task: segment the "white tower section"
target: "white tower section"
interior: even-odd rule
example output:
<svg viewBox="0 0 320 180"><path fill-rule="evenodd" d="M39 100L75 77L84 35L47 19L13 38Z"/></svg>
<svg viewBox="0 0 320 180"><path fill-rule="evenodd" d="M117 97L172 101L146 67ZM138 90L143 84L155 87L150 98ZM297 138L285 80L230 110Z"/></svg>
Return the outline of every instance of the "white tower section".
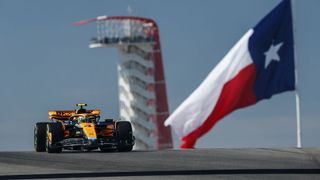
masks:
<svg viewBox="0 0 320 180"><path fill-rule="evenodd" d="M152 52L152 48L147 44L145 45L124 45L119 47L118 75L119 77L119 92L120 114L121 119L131 121L133 125L134 133L136 140L136 149L156 149L155 132L156 127L152 117L156 114L155 101L156 95L153 87L148 87L155 83L152 72L154 68L154 64L149 60L140 56L143 54Z"/></svg>
<svg viewBox="0 0 320 180"><path fill-rule="evenodd" d="M89 48L116 47L118 50L119 57L118 62L118 76L119 94L120 118L123 120L131 121L136 139L135 149L159 149L172 148L172 140L170 128L164 127L163 122L169 116L168 108L161 54L159 32L155 22L149 19L137 17L117 16L109 17L105 16L101 16L94 19L78 22L77 26L95 21L97 26L97 37L93 38Z"/></svg>

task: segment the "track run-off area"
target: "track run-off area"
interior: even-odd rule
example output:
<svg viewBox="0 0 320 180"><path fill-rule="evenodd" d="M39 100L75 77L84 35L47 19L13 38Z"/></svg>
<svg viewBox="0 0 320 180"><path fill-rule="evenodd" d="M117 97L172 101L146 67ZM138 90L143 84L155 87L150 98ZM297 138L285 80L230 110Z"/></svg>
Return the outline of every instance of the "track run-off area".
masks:
<svg viewBox="0 0 320 180"><path fill-rule="evenodd" d="M302 149L288 148L274 149L252 148L250 149L206 149L184 150L145 151L119 152L110 152L104 153L97 151L90 152L70 151L66 151L62 153L56 154L29 152L0 152L0 179L103 179L107 178L118 179L211 179L281 179L320 179L320 148L306 148Z"/></svg>

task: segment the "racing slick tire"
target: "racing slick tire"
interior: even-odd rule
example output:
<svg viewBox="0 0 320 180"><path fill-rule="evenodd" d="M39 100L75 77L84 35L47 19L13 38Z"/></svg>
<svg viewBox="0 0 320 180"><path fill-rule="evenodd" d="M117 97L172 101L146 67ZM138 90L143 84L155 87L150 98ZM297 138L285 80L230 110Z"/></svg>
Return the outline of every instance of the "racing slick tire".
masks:
<svg viewBox="0 0 320 180"><path fill-rule="evenodd" d="M120 152L125 152L132 151L133 147L133 136L131 123L128 121L120 121L116 123L116 130L118 142L117 150Z"/></svg>
<svg viewBox="0 0 320 180"><path fill-rule="evenodd" d="M61 123L49 123L47 124L46 137L46 151L49 153L61 153L62 151L62 146L57 143L63 140L64 135L63 128Z"/></svg>
<svg viewBox="0 0 320 180"><path fill-rule="evenodd" d="M35 124L34 129L34 147L36 152L45 152L46 150L46 131L47 123L45 122L39 122Z"/></svg>

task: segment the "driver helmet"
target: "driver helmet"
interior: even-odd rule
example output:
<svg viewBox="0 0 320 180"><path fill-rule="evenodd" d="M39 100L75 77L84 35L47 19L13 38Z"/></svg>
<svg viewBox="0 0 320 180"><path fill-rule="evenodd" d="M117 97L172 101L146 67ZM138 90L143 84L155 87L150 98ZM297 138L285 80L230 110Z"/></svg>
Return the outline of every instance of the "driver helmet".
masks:
<svg viewBox="0 0 320 180"><path fill-rule="evenodd" d="M78 123L85 122L86 121L86 117L84 116L79 116L78 119Z"/></svg>

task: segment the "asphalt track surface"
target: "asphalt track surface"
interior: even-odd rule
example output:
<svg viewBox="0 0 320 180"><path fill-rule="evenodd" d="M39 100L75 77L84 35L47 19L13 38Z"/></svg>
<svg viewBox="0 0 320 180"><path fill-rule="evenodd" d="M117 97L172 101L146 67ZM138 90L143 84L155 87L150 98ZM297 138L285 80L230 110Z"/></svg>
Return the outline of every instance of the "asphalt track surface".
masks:
<svg viewBox="0 0 320 180"><path fill-rule="evenodd" d="M115 152L102 153L98 151L94 152L64 152L60 154L53 154L30 152L0 152L0 179L129 179L133 180L138 179L182 179L186 180L197 179L320 179L320 148L313 148L301 149L290 148L286 149L208 149L186 150L146 151L137 151L121 153Z"/></svg>

